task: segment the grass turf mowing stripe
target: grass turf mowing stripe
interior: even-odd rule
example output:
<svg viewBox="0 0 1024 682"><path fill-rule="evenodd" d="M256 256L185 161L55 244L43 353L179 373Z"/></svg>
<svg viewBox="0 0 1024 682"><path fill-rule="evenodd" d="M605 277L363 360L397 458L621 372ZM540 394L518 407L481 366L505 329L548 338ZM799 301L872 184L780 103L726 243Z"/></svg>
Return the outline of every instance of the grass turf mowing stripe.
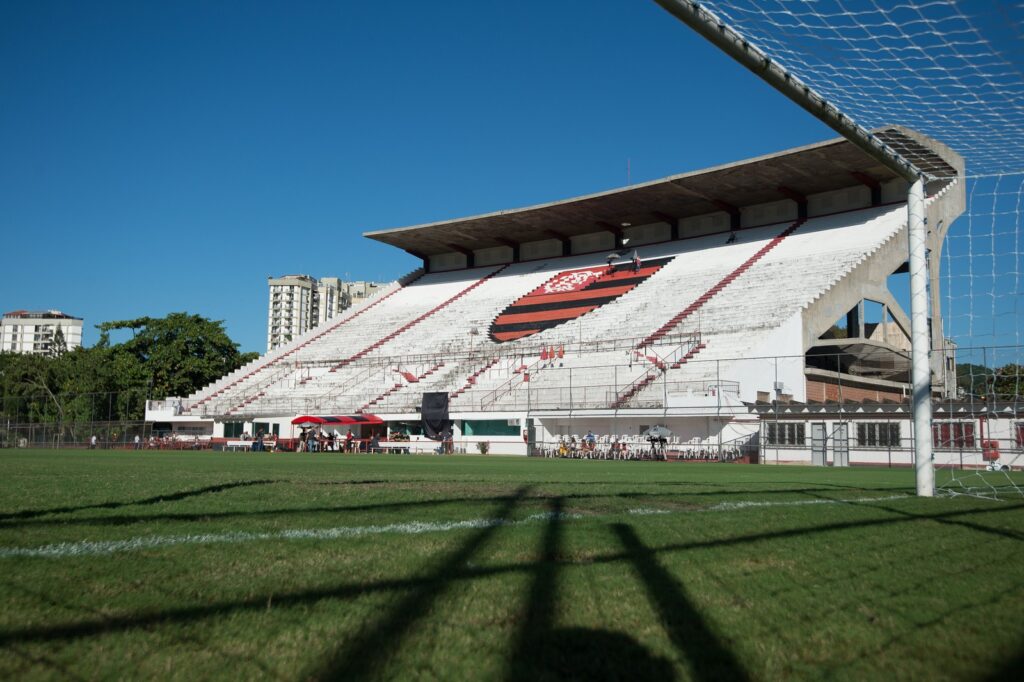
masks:
<svg viewBox="0 0 1024 682"><path fill-rule="evenodd" d="M0 547L0 558L62 558L105 555L171 546L253 542L271 540L330 540L388 533L414 535L425 533L519 525L552 520L580 520L583 515L548 512L534 514L518 520L502 518L480 518L457 521L437 522L414 521L384 525L303 529L292 529L275 532L252 532L242 531L219 533L140 537L122 540L65 542L35 547ZM703 509L673 511L653 508L638 508L627 510L628 515L675 514L733 511L753 508L798 506L832 504L854 504L911 499L911 496L901 494L881 497L865 497L849 499L821 499L774 502L768 501L722 502ZM609 518L616 515L589 515L589 519Z"/></svg>

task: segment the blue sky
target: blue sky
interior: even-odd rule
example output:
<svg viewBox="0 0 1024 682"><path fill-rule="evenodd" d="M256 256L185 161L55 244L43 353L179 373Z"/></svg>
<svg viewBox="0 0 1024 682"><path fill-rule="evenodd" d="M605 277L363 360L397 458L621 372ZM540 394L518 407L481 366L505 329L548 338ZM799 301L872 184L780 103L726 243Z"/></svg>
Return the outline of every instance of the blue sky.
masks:
<svg viewBox="0 0 1024 682"><path fill-rule="evenodd" d="M832 133L680 24L651 1L329 3L295 2L0 2L0 232L4 249L0 309L57 308L86 319L86 344L95 343L97 322L184 310L222 320L244 350L264 350L268 276L295 272L360 279L393 279L419 265L411 256L361 237L362 232L522 206L625 185L628 158L634 183L833 137Z"/></svg>

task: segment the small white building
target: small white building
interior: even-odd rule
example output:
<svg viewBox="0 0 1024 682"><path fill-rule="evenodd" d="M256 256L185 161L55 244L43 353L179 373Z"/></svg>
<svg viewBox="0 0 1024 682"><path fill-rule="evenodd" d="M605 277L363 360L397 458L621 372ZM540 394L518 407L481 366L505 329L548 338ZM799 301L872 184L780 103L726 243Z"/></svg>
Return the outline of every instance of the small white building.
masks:
<svg viewBox="0 0 1024 682"><path fill-rule="evenodd" d="M82 318L73 317L57 310L37 311L18 310L4 314L0 323L0 350L6 352L48 355L57 352L57 342L62 336L65 350L72 350L82 345Z"/></svg>

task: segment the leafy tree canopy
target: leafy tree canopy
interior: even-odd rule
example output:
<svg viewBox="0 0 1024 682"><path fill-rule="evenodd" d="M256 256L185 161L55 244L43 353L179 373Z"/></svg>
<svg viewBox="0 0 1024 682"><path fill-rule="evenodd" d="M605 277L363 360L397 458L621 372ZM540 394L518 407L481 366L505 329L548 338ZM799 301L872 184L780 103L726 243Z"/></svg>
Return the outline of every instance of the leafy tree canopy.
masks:
<svg viewBox="0 0 1024 682"><path fill-rule="evenodd" d="M100 346L109 346L110 331L125 329L133 331L133 337L126 342L110 347L116 356L130 356L143 366L151 378L153 397L184 396L224 375L256 357L256 353L242 354L223 328L223 323L183 312L170 314L164 318L145 317L129 320L107 322L97 326L101 333Z"/></svg>
<svg viewBox="0 0 1024 682"><path fill-rule="evenodd" d="M255 358L257 353L240 353L237 345L226 334L222 322L184 313L173 313L164 318L144 318L109 322L97 325L102 337L95 346L43 356L0 352L0 395L3 412L32 420L89 421L99 419L140 419L145 397L160 399L172 395L185 396ZM123 329L132 330L133 337L122 343L110 344L110 332ZM112 395L123 396L117 400L108 399Z"/></svg>

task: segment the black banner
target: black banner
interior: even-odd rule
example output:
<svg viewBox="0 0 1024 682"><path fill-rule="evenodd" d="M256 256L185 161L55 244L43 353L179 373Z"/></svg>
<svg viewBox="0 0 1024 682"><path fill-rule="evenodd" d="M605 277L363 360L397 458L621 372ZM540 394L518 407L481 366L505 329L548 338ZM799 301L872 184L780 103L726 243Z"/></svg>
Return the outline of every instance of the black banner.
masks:
<svg viewBox="0 0 1024 682"><path fill-rule="evenodd" d="M452 422L449 418L449 394L445 392L422 393L421 413L424 435L433 440L439 441L444 439L446 435L450 435L452 430Z"/></svg>

